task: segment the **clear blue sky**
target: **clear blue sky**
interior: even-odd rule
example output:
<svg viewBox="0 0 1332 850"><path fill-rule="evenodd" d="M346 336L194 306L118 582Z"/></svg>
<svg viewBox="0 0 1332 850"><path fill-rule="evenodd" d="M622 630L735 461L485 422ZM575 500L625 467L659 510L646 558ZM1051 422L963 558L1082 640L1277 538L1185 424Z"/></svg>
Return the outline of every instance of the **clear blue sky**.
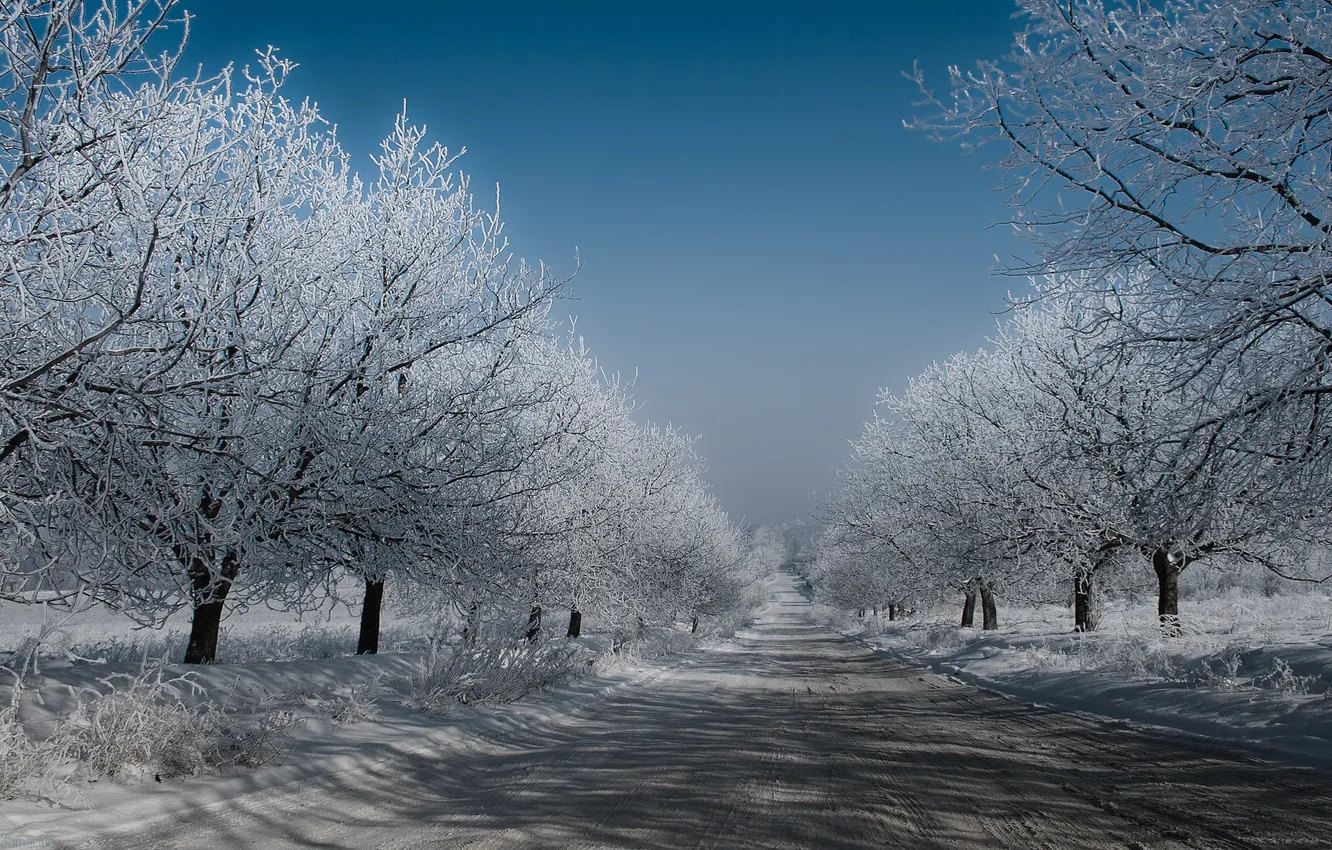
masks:
<svg viewBox="0 0 1332 850"><path fill-rule="evenodd" d="M578 329L606 370L638 375L635 392L647 417L699 435L715 493L734 519L763 524L798 518L811 508L810 492L829 490L881 387L897 390L932 361L984 344L1008 291L1025 283L994 274L995 260L1026 250L1001 224L1006 213L980 158L901 128L918 93L901 75L918 59L937 88L946 89L945 67L1006 54L1016 27L1012 0L952 0L946 3L688 3L450 4L404 0L376 4L302 0L185 0L195 19L189 58L211 70L271 43L300 64L289 91L316 100L352 152L371 152L406 99L410 117L451 148L468 147L460 163L479 198L490 203L497 182L514 253L571 273L576 249L584 264L560 313L578 315Z"/></svg>

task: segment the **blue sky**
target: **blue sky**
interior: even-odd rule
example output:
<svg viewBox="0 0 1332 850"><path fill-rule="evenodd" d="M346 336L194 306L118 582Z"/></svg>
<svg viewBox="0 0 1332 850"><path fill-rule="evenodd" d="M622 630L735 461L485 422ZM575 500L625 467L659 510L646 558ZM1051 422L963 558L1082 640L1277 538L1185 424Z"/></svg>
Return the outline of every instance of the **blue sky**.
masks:
<svg viewBox="0 0 1332 850"><path fill-rule="evenodd" d="M937 89L946 88L945 66L1003 56L1017 27L1010 0L865 4L698 3L444 4L406 0L378 4L297 0L185 0L194 20L189 58L211 70L271 43L299 64L289 92L316 100L352 152L370 154L406 99L409 116L450 147L469 149L458 165L487 204L500 183L506 231L516 254L572 273L576 250L583 264L559 313L578 316L578 328L605 369L633 376L644 416L699 435L715 493L734 519L763 524L798 518L811 509L810 492L829 490L881 387L897 390L931 362L983 344L1009 291L1025 283L993 273L996 254L1006 258L1027 250L1000 224L1006 214L981 157L901 128L918 93L901 75L918 59Z"/></svg>

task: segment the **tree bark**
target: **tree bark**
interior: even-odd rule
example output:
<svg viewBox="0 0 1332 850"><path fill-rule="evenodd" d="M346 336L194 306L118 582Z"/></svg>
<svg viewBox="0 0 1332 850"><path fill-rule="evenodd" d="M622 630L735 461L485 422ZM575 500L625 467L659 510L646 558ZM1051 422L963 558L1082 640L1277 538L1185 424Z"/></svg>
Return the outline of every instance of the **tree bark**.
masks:
<svg viewBox="0 0 1332 850"><path fill-rule="evenodd" d="M534 644L538 642L540 637L542 618L542 609L539 603L533 601L526 630L525 637L528 643Z"/></svg>
<svg viewBox="0 0 1332 850"><path fill-rule="evenodd" d="M889 603L887 608L888 618L890 622L895 621L898 615L898 606L894 603Z"/></svg>
<svg viewBox="0 0 1332 850"><path fill-rule="evenodd" d="M1089 569L1080 569L1074 576L1074 598L1075 632L1082 632L1094 631L1097 627L1099 622L1099 613L1094 595L1094 572Z"/></svg>
<svg viewBox="0 0 1332 850"><path fill-rule="evenodd" d="M969 583L964 589L964 604L961 623L961 627L970 628L974 627L974 618L976 602L976 590Z"/></svg>
<svg viewBox="0 0 1332 850"><path fill-rule="evenodd" d="M191 630L184 659L185 664L213 664L216 659L221 618L224 604L223 599L219 598L214 601L203 603L195 606L192 617Z"/></svg>
<svg viewBox="0 0 1332 850"><path fill-rule="evenodd" d="M983 580L979 582L983 619L983 630L998 630L997 609L991 582Z"/></svg>
<svg viewBox="0 0 1332 850"><path fill-rule="evenodd" d="M693 615L691 619L691 634L696 633L698 628L698 615Z"/></svg>
<svg viewBox="0 0 1332 850"><path fill-rule="evenodd" d="M1152 556L1152 564L1158 579L1158 614L1163 633L1168 636L1178 636L1181 632L1178 604L1178 579L1181 569L1179 563L1172 559L1165 549L1157 549Z"/></svg>
<svg viewBox="0 0 1332 850"><path fill-rule="evenodd" d="M579 638L581 634L581 627L582 615L577 606L573 606L570 611L569 623L567 633L567 638Z"/></svg>
<svg viewBox="0 0 1332 850"><path fill-rule="evenodd" d="M380 632L380 623L384 585L384 581L366 578L362 612L360 622L360 630L357 650L357 654L377 654Z"/></svg>
<svg viewBox="0 0 1332 850"><path fill-rule="evenodd" d="M190 560L191 595L193 606L191 630L184 658L185 664L210 664L215 662L217 654L220 626L225 600L239 568L239 557L230 553L223 556L219 573L215 574L203 558L195 557Z"/></svg>
<svg viewBox="0 0 1332 850"><path fill-rule="evenodd" d="M479 641L480 623L480 608L478 600L473 598L468 607L466 621L464 625L462 634L464 647L472 648L476 647Z"/></svg>

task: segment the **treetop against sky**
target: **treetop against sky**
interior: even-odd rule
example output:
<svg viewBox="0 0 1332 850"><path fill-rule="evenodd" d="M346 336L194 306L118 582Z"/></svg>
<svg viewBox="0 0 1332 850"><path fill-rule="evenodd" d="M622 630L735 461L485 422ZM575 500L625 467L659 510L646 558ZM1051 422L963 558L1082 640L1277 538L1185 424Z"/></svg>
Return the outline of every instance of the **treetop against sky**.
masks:
<svg viewBox="0 0 1332 850"><path fill-rule="evenodd" d="M949 64L968 65L1007 52L1019 23L1008 0L951 3L946 14L926 4L586 4L450 7L424 2L394 3L392 14L368 15L361 3L192 0L193 26L186 60L212 70L271 44L298 64L288 92L313 98L357 157L369 156L401 108L453 151L468 149L458 164L484 199L500 184L505 231L518 255L550 264L559 275L579 270L556 314L574 317L604 369L632 378L644 415L699 435L716 494L735 519L761 523L795 518L811 507L807 494L833 488L833 471L868 415L879 387L898 388L931 362L976 345L991 332L1008 290L1026 283L992 274L996 262L1024 250L1004 227L989 228L1006 214L979 157L967 158L902 126L916 111L916 86L901 75L917 61L942 84Z"/></svg>

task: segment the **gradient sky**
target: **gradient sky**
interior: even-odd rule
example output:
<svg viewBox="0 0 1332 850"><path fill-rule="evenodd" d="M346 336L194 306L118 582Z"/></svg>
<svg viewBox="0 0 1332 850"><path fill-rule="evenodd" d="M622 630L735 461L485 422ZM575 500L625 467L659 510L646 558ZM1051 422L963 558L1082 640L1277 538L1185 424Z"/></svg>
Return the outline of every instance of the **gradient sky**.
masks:
<svg viewBox="0 0 1332 850"><path fill-rule="evenodd" d="M902 75L918 59L936 88L946 89L945 68L1006 54L1016 27L1011 0L864 3L691 3L447 4L402 0L378 4L301 0L184 0L195 17L189 57L211 71L271 43L299 64L288 93L314 99L363 167L406 99L409 117L451 148L469 149L459 163L479 199L491 204L497 182L513 252L571 274L576 250L583 264L559 313L578 316L577 328L605 369L633 377L643 416L699 435L714 492L735 521L770 523L800 518L813 507L811 492L828 492L881 387L898 390L931 362L983 344L1009 291L1025 283L992 273L997 261L1026 250L1002 224L1006 213L982 159L902 128L918 92Z"/></svg>

